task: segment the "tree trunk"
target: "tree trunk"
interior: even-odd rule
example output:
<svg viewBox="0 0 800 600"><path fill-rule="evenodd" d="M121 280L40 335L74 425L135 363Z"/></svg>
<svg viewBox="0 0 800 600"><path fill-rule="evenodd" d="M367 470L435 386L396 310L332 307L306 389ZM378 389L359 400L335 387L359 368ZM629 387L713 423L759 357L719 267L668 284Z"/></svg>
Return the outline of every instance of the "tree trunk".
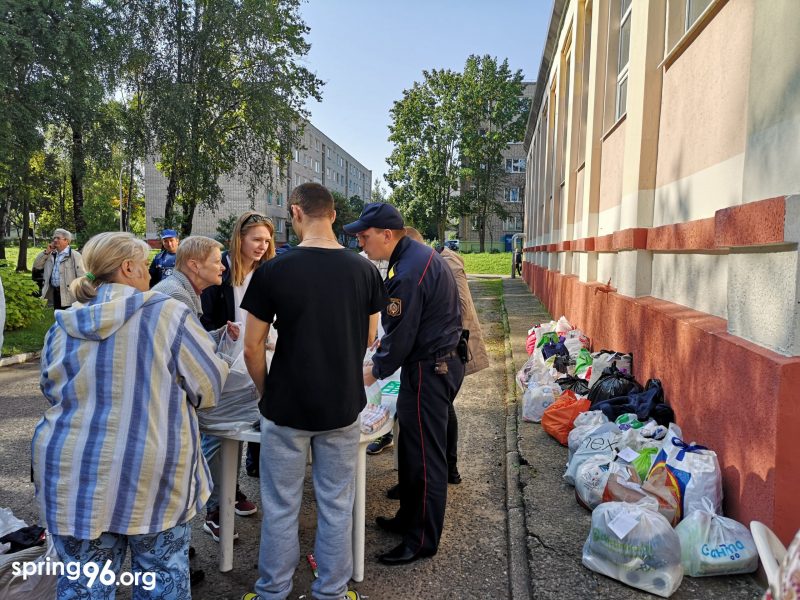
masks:
<svg viewBox="0 0 800 600"><path fill-rule="evenodd" d="M22 232L20 238L19 251L16 269L17 272L24 271L28 271L27 264L27 254L29 222L29 198L27 192L23 192L22 211Z"/></svg>
<svg viewBox="0 0 800 600"><path fill-rule="evenodd" d="M10 202L8 190L4 188L3 193L3 197L0 201L0 259L6 259L6 253L5 249L7 240L6 239L6 233Z"/></svg>
<svg viewBox="0 0 800 600"><path fill-rule="evenodd" d="M133 156L131 156L129 167L129 173L128 192L126 204L126 208L123 214L123 219L124 231L130 231L130 215L133 205L133 194L134 182L133 178L134 172L134 164L135 160Z"/></svg>
<svg viewBox="0 0 800 600"><path fill-rule="evenodd" d="M485 251L485 242L486 226L484 217L479 217L479 252L482 253Z"/></svg>
<svg viewBox="0 0 800 600"><path fill-rule="evenodd" d="M193 200L183 202L183 214L180 227L181 231L181 239L191 235L193 218L196 206L196 201Z"/></svg>
<svg viewBox="0 0 800 600"><path fill-rule="evenodd" d="M83 183L85 171L85 162L83 141L82 134L82 125L77 122L72 122L72 149L71 172L71 179L73 206L73 214L75 225L75 233L83 243L86 241L83 237L86 229L84 216L82 211L84 202L83 189Z"/></svg>

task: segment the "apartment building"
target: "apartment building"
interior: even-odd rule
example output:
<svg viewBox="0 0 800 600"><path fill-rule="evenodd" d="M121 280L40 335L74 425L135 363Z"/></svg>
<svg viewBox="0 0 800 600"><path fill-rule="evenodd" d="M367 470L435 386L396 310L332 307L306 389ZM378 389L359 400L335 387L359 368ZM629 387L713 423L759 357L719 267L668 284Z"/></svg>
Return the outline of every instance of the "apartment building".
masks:
<svg viewBox="0 0 800 600"><path fill-rule="evenodd" d="M497 200L501 202L508 214L508 218L501 218L496 215L488 215L485 236L485 250L511 251L511 240L514 234L522 232L524 219L523 202L525 189L526 153L523 142L519 141L508 145L502 154L503 168L503 176L497 191ZM468 252L479 252L479 223L474 215L463 215L459 223L457 235L460 241L460 250ZM534 96L536 84L532 82L524 82L523 96L531 100Z"/></svg>
<svg viewBox="0 0 800 600"><path fill-rule="evenodd" d="M800 456L792 443L800 426L797 389L800 384L800 136L799 36L800 4L794 0L633 0L555 0L525 140L526 152L524 279L555 317L562 314L589 334L595 347L634 352L636 379L660 378L686 438L716 450L723 470L726 513L741 521L763 520L787 543L800 525Z"/></svg>
<svg viewBox="0 0 800 600"><path fill-rule="evenodd" d="M355 195L368 200L371 195L372 173L368 169L312 124L306 121L301 147L294 150L284 178L275 172L273 185L260 191L252 203L247 196L247 183L234 177L224 177L219 182L224 198L217 210L213 211L199 206L194 215L192 233L214 237L220 221L231 215L238 215L247 210L255 209L270 217L274 222L276 244L286 243L291 235L286 203L291 190L299 184L313 181L323 184L331 190L350 197ZM147 224L147 239L154 244L158 244L158 230L152 218L163 217L165 205L168 180L155 166L155 160L145 161L144 175Z"/></svg>

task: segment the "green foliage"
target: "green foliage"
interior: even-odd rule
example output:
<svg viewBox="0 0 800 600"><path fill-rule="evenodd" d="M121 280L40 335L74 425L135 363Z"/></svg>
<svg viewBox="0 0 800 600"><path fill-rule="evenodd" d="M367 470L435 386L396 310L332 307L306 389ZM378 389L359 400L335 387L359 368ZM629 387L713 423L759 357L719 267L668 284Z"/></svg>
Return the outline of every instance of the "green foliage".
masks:
<svg viewBox="0 0 800 600"><path fill-rule="evenodd" d="M230 243L230 242L235 224L238 219L238 215L232 214L225 218L219 220L216 230L215 239L227 247Z"/></svg>
<svg viewBox="0 0 800 600"><path fill-rule="evenodd" d="M349 198L338 192L333 191L332 195L335 201L336 219L333 224L333 228L334 232L339 239L343 240L345 235L343 226L358 219L362 211L365 204L359 196L355 195Z"/></svg>
<svg viewBox="0 0 800 600"><path fill-rule="evenodd" d="M474 274L489 274L506 275L511 273L512 253L506 252L491 252L489 253L461 253L461 256L464 260L466 272Z"/></svg>
<svg viewBox="0 0 800 600"><path fill-rule="evenodd" d="M32 281L30 273L24 272L18 272L9 267L7 261L0 261L0 275L2 279L6 303L6 330L12 330L25 327L43 318L46 307L45 301L38 296L39 292L38 286Z"/></svg>

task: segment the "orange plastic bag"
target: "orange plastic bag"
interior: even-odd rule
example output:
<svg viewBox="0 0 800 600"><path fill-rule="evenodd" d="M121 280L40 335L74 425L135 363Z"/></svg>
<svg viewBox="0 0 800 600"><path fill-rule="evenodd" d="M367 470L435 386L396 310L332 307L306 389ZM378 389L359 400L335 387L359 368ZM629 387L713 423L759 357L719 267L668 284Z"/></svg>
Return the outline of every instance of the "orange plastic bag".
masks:
<svg viewBox="0 0 800 600"><path fill-rule="evenodd" d="M572 390L567 390L558 397L553 404L546 408L542 417L541 424L545 431L563 445L567 446L569 432L574 428L574 422L578 415L589 410L591 402L587 399L578 399Z"/></svg>

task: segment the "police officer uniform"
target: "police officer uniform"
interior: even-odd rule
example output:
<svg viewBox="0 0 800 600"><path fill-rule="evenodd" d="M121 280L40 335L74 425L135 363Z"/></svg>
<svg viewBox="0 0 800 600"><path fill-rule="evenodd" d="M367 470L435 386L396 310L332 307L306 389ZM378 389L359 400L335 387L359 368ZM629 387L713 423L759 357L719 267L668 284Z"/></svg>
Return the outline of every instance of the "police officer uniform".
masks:
<svg viewBox="0 0 800 600"><path fill-rule="evenodd" d="M149 268L150 280L150 289L162 280L169 276L173 273L176 261L176 254L168 252L166 249L162 249L154 258ZM177 238L178 236L176 231L171 229L162 230L161 240L172 237Z"/></svg>
<svg viewBox="0 0 800 600"><path fill-rule="evenodd" d="M458 350L462 332L460 306L456 282L450 269L434 249L403 236L390 256L385 283L390 300L382 315L382 323L385 333L373 360L373 375L382 380L402 367L397 409L400 426L398 449L400 508L395 519L378 520L382 527L404 533L403 544L379 558L385 564L401 564L436 553L443 525L447 493L448 469L446 456L448 413L463 381L465 366ZM371 222L363 217L374 205L369 205L362 214L361 226L382 227L379 222ZM383 228L402 229L402 219L397 212L401 226Z"/></svg>

